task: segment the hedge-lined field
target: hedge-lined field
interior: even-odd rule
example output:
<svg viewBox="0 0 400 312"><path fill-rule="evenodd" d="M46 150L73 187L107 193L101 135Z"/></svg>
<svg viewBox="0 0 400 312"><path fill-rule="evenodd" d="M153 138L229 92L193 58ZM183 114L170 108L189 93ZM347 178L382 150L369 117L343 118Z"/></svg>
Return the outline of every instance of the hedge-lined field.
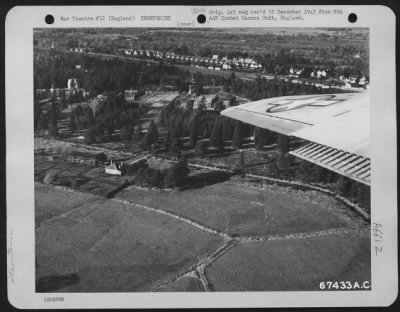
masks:
<svg viewBox="0 0 400 312"><path fill-rule="evenodd" d="M304 196L307 192L302 191L287 193L287 188L271 187L263 189L250 188L244 185L235 184L228 181L203 187L170 192L157 190L146 190L133 187L128 187L116 195L118 198L152 207L170 211L176 214L184 216L205 225L230 234L247 235L265 235L304 232L316 231L346 226L349 222L341 214L339 210L340 203L331 199L326 195L315 193L312 195L322 197L318 203Z"/></svg>
<svg viewBox="0 0 400 312"><path fill-rule="evenodd" d="M207 268L206 274L214 290L219 291L264 291L319 290L319 282L334 281L348 281L360 283L371 280L370 253L370 238L367 230L362 234L344 234L304 239L267 241L243 244L236 246L223 255Z"/></svg>
<svg viewBox="0 0 400 312"><path fill-rule="evenodd" d="M107 292L118 291L148 291L182 273L186 269L198 262L198 258L206 256L218 247L222 240L219 236L202 231L176 219L119 202L81 193L61 191L50 186L36 185L36 217L40 218L50 212L52 218L43 223L36 229L36 279L38 291L55 291L78 292L103 291Z"/></svg>

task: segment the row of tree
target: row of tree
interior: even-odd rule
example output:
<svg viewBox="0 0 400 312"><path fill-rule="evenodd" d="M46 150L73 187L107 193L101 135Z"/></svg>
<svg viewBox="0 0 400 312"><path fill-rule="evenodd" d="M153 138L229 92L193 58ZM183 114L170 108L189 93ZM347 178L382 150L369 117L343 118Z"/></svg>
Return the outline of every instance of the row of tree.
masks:
<svg viewBox="0 0 400 312"><path fill-rule="evenodd" d="M141 162L137 164L133 164L126 169L126 176L135 176L135 183L144 185L152 187L165 187L170 188L179 187L185 184L187 177L190 172L186 158L181 158L178 162L171 166L170 168L162 170L149 167L146 161Z"/></svg>
<svg viewBox="0 0 400 312"><path fill-rule="evenodd" d="M267 165L268 169L268 176L282 179L299 181L307 183L322 185L343 196L351 200L351 201L359 203L362 207L369 209L370 207L370 187L317 165L304 160L300 160L290 155L282 153L278 158L273 160Z"/></svg>

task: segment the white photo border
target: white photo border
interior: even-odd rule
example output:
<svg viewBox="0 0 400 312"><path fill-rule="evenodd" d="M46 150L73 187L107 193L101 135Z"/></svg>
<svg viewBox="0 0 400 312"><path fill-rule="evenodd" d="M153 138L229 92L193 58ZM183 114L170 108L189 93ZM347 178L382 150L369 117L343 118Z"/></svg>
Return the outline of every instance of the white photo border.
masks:
<svg viewBox="0 0 400 312"><path fill-rule="evenodd" d="M263 8L302 9L341 9L345 14L338 16L310 16L301 21L239 21L227 21L201 25L195 20L200 9L219 9L221 6L81 6L21 6L12 8L6 16L6 124L7 246L8 298L11 304L18 308L157 308L260 307L301 307L388 306L397 298L397 184L395 39L395 14L390 8L383 6L306 6L300 5L258 6L241 6L245 9ZM221 27L368 27L370 37L370 60L371 146L372 179L371 192L371 225L383 224L384 240L377 246L371 234L372 286L371 291L318 291L179 293L57 293L51 294L64 297L63 301L44 302L48 294L35 292L34 176L33 103L33 28L113 27L177 27L176 16L184 22L191 22L198 28ZM136 15L153 15L159 10L164 15L173 16L171 21L144 21L137 19L133 22L59 22L60 16L84 15L93 16L112 14L116 16L131 14ZM45 25L44 18L49 13L54 15L56 22L52 25ZM357 23L351 25L347 19L348 14L354 12L358 17ZM383 252L375 255L376 247L382 247ZM237 5L223 7L238 9Z"/></svg>

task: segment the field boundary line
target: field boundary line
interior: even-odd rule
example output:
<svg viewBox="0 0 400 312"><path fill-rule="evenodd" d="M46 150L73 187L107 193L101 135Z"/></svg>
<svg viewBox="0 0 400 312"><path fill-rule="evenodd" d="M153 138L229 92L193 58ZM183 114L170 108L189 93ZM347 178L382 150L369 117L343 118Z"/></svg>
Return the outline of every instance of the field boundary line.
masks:
<svg viewBox="0 0 400 312"><path fill-rule="evenodd" d="M56 219L61 218L68 218L68 215L76 211L81 208L82 208L82 206L86 205L90 202L91 203L101 200L101 198L96 198L92 200L84 202L73 207L72 209L58 215L56 215L40 223L35 229L36 230L37 230L43 225Z"/></svg>
<svg viewBox="0 0 400 312"><path fill-rule="evenodd" d="M125 204L134 206L150 211L165 215L181 221L186 223L201 230L214 234L221 236L226 239L231 239L231 236L228 234L210 227L204 225L188 218L171 212L169 211L144 205L132 202L123 199L113 198L108 199L111 200L119 202Z"/></svg>
<svg viewBox="0 0 400 312"><path fill-rule="evenodd" d="M221 256L227 251L236 245L236 241L233 239L228 239L220 246L212 252L209 256L205 256L196 263L174 277L165 281L160 283L152 292L159 290L160 288L176 281L186 276L193 276L193 274L198 275L195 277L199 279L205 291L210 291L211 287L206 277L205 271L204 271L206 267L212 263ZM205 280L202 280L201 273L199 272L199 267L203 267L200 270L203 270ZM205 281L206 285L204 283Z"/></svg>
<svg viewBox="0 0 400 312"><path fill-rule="evenodd" d="M202 265L201 265L197 267L196 270L197 271L199 276L198 278L200 281L205 292L207 292L211 290L209 282L206 276L204 271L205 267Z"/></svg>
<svg viewBox="0 0 400 312"><path fill-rule="evenodd" d="M371 229L368 225L364 227L354 228L348 228L344 227L318 231L308 232L295 233L283 234L272 235L262 236L249 236L235 237L234 239L242 243L264 241L289 240L305 239L317 237L323 237L327 236L354 233L366 232Z"/></svg>

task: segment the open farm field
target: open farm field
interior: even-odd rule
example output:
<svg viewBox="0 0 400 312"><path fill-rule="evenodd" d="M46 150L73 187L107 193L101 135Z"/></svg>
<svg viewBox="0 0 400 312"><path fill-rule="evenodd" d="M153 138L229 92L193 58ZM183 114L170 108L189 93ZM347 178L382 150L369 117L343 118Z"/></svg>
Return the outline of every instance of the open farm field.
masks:
<svg viewBox="0 0 400 312"><path fill-rule="evenodd" d="M215 184L204 187L171 192L139 189L135 187L129 187L118 193L117 198L172 212L232 235L268 235L316 231L347 226L349 221L339 208L340 203L322 194L312 194L321 197L320 201L314 201L305 195L307 191L298 191L288 194L278 187L267 187L263 189L250 188L244 185L227 182Z"/></svg>
<svg viewBox="0 0 400 312"><path fill-rule="evenodd" d="M54 186L35 183L35 223L37 228L41 223L53 217L58 216L84 204L84 203L88 201L92 201L97 199L97 197L93 195L80 193L76 193L72 194L56 188Z"/></svg>
<svg viewBox="0 0 400 312"><path fill-rule="evenodd" d="M293 240L278 240L240 244L223 255L207 268L206 274L210 283L215 291L266 291L299 290L319 290L319 282L334 281L348 281L361 283L365 281L370 281L371 276L370 261L370 243L369 230L362 233L348 234Z"/></svg>
<svg viewBox="0 0 400 312"><path fill-rule="evenodd" d="M203 257L217 248L222 240L219 236L202 231L168 216L144 210L135 206L104 198L80 193L62 191L50 186L35 184L36 196L36 216L42 221L36 229L36 273L37 281L36 288L38 292L59 291L65 292L116 291L150 291L166 280L170 279L198 261L198 257ZM178 287L197 288L196 284L189 282L187 286L183 285Z"/></svg>

